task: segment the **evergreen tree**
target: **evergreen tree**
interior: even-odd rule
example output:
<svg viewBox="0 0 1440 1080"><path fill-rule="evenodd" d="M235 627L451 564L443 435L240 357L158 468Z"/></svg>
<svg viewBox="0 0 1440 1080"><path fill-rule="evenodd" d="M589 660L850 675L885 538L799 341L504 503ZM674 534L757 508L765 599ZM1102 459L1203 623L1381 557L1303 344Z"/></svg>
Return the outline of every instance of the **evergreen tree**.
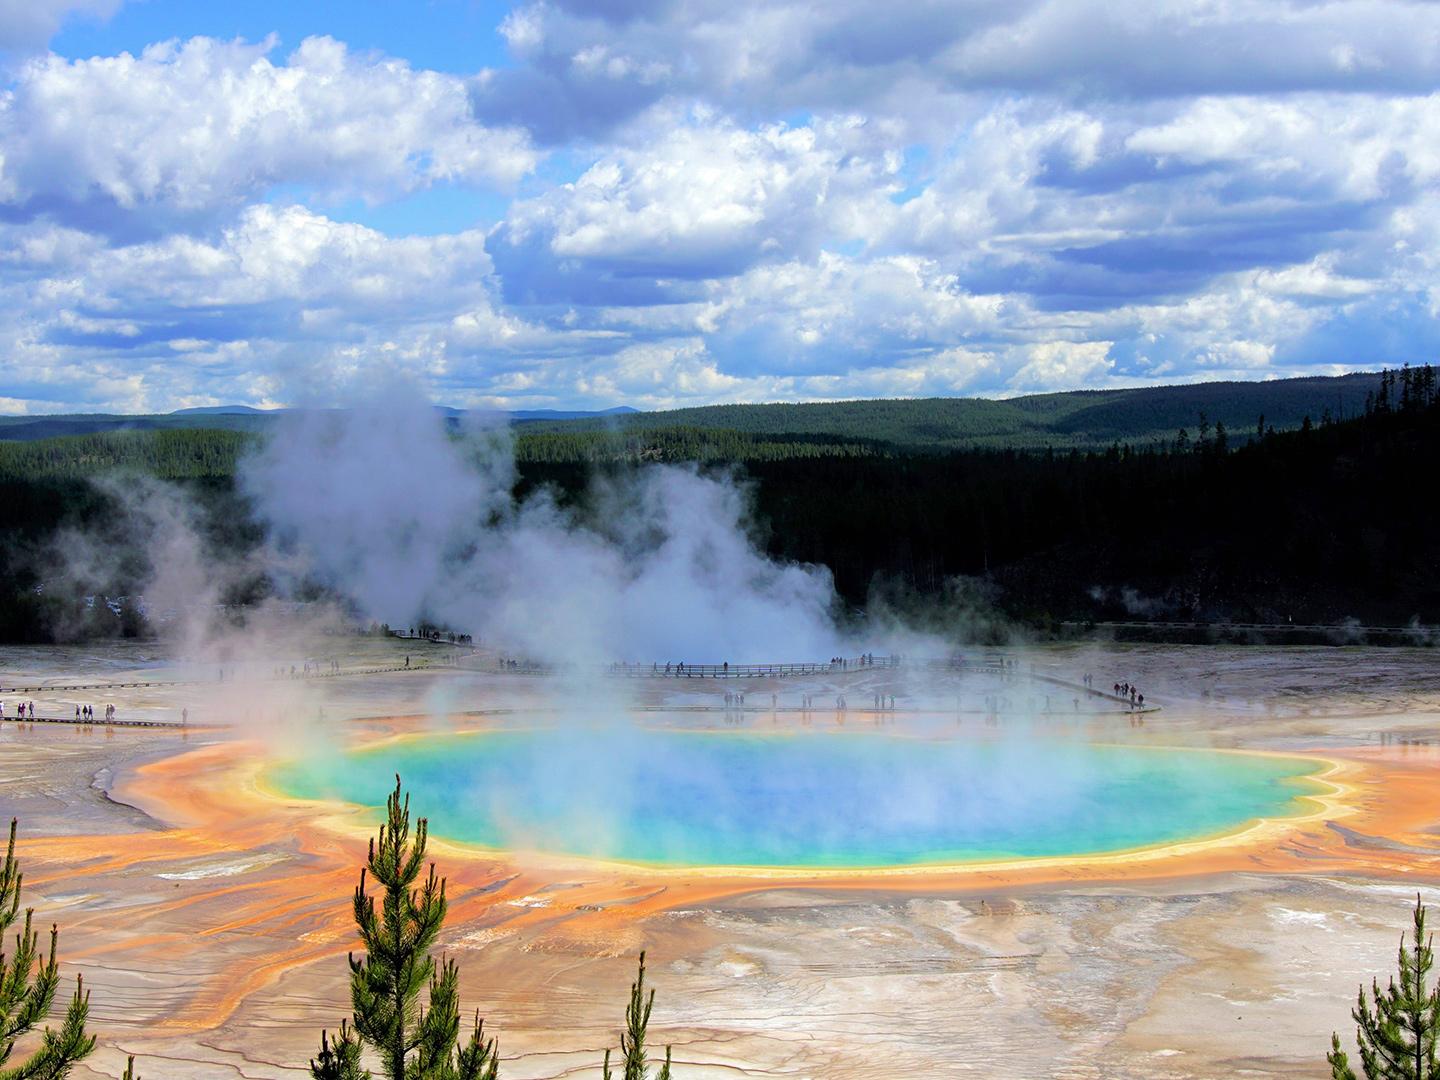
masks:
<svg viewBox="0 0 1440 1080"><path fill-rule="evenodd" d="M1425 908L1418 895L1413 917L1413 945L1407 950L1403 933L1399 949L1399 987L1393 977L1384 992L1372 981L1373 1011L1362 984L1357 1003L1352 1015L1357 1025L1357 1041L1365 1080L1440 1080L1440 1065L1437 1061L1437 1036L1440 1032L1440 986L1427 990L1426 981L1434 960L1430 941L1425 932ZM1336 1034L1332 1034L1332 1050L1327 1056L1334 1080L1358 1080Z"/></svg>
<svg viewBox="0 0 1440 1080"><path fill-rule="evenodd" d="M437 878L433 862L423 883L416 888L424 863L428 831L427 819L420 817L411 843L409 806L397 776L396 789L387 802L387 822L370 844L367 867L363 869L353 899L354 917L367 953L359 959L350 955L353 1027L343 1021L335 1041L323 1032L320 1054L310 1063L313 1080L369 1080L370 1072L362 1066L362 1050L367 1044L379 1058L382 1075L390 1080L497 1080L499 1063L494 1039L485 1040L478 1012L468 1042L460 1043L458 972L453 961L445 960L438 969L430 953L446 913L445 880ZM377 913L376 898L367 894L367 871L385 890ZM429 1010L420 1003L420 993L429 984Z"/></svg>
<svg viewBox="0 0 1440 1080"><path fill-rule="evenodd" d="M626 1030L621 1036L621 1051L623 1058L623 1069L621 1080L649 1080L650 1075L645 1044L646 1032L653 1006L655 993L653 989L645 995L645 953L641 951L637 979L632 985L626 1016ZM671 1080L671 1048L667 1045L664 1062L654 1080ZM603 1080L612 1080L611 1051L606 1049L603 1067Z"/></svg>
<svg viewBox="0 0 1440 1080"><path fill-rule="evenodd" d="M44 1028L39 1048L15 1066L5 1067L19 1041L49 1013L59 984L57 957L58 927L51 928L48 958L42 958L38 931L32 929L33 909L26 909L23 929L15 938L15 951L11 957L0 953L0 1080L58 1080L68 1075L72 1067L94 1050L95 1038L85 1032L89 998L80 977L59 1029ZM6 853L0 864L0 941L4 940L18 916L22 875L14 853L18 822L12 819Z"/></svg>

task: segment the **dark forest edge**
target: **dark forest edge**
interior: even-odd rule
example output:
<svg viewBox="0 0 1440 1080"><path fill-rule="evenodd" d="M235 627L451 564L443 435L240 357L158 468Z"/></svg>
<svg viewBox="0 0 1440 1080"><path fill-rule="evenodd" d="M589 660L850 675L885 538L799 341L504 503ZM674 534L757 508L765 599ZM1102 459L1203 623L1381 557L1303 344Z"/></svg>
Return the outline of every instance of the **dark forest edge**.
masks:
<svg viewBox="0 0 1440 1080"><path fill-rule="evenodd" d="M928 450L812 433L771 434L706 428L569 430L521 427L515 441L520 495L546 485L584 521L594 478L644 462L690 462L733 472L752 491L758 542L775 558L828 566L850 618L885 607L944 634L1000 633L1016 624L1045 635L1096 622L1399 626L1440 623L1440 513L1421 463L1440 459L1440 400L1432 367L1377 374L1349 419L1323 406L1288 432L1259 412L1239 427L1199 410L1161 440L1091 448ZM134 608L104 601L131 594L144 578L144 551L119 559L114 579L92 587L88 599L57 586L52 570L68 535L100 528L117 512L117 495L93 478L128 471L170 480L191 494L208 526L207 541L218 558L250 551L264 538L234 486L235 470L257 435L203 429L112 433L0 444L0 492L11 512L0 555L0 640L35 641L148 633Z"/></svg>
<svg viewBox="0 0 1440 1080"><path fill-rule="evenodd" d="M575 417L537 412L479 414L437 407L437 413L453 426L510 418L520 439L522 455L533 444L536 460L551 460L575 446L590 454L592 445L577 437L606 433L623 437L622 445L676 432L713 432L723 444L713 452L717 458L733 454L736 436L755 444L803 445L820 443L898 452L968 449L1097 449L1117 442L1138 445L1166 439L1200 413L1241 432L1262 412L1278 432L1299 427L1306 415L1318 420L1326 412L1341 420L1360 414L1365 396L1378 390L1379 372L1359 372L1337 377L1307 377L1258 382L1215 382L1096 391L1066 391L1001 399L957 398L720 405L651 412L624 411ZM81 414L0 417L0 441L24 442L68 436L202 429L252 435L266 432L284 412L222 408L153 415Z"/></svg>

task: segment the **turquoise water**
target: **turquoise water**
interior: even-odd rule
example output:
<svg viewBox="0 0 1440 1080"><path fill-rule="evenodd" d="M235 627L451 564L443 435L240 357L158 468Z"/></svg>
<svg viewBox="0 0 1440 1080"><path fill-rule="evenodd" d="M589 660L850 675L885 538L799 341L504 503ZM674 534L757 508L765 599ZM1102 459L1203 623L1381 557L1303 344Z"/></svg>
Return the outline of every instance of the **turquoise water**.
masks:
<svg viewBox="0 0 1440 1080"><path fill-rule="evenodd" d="M495 848L532 850L649 864L770 867L896 866L1114 851L1221 833L1257 818L1299 813L1298 796L1313 790L1313 761L1200 751L1136 749L1051 738L927 740L876 733L773 735L616 728L500 732L426 737L276 767L268 781L290 795L381 807L399 772L416 813L428 816L433 835Z"/></svg>

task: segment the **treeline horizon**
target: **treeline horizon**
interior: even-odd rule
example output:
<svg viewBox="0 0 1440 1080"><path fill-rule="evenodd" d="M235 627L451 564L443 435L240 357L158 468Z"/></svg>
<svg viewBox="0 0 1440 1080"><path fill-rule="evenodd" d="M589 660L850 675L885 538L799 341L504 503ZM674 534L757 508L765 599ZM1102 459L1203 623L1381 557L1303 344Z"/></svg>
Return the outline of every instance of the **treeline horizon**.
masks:
<svg viewBox="0 0 1440 1080"><path fill-rule="evenodd" d="M511 427L518 464L738 463L941 454L970 449L1032 452L1155 448L1170 442L1177 430L1205 415L1214 425L1228 426L1237 445L1251 439L1250 424L1258 416L1277 431L1297 429L1305 423L1359 416L1380 391L1386 372L1363 372L1337 377L1300 378L1259 383L1208 383L1102 391L1070 391L1006 399L954 398L857 400L826 403L729 405L579 419L518 421ZM262 414L190 413L125 418L96 415L0 418L0 481L74 478L131 468L167 480L224 479L233 476L241 459L261 442L276 417ZM464 437L464 425L452 416L444 418L458 437ZM68 425L100 429L68 432Z"/></svg>
<svg viewBox="0 0 1440 1080"><path fill-rule="evenodd" d="M1137 444L1162 441L1203 411L1214 421L1240 430L1262 412L1279 431L1299 426L1306 414L1317 420L1325 410L1340 420L1360 414L1364 398L1375 391L1382 373L1361 371L1339 376L1311 376L1256 382L1225 381L1118 389L1061 391L1004 398L958 397L712 405L650 412L630 411L548 417L522 412L508 414L513 431L524 440L536 436L614 433L629 439L653 433L666 440L671 432L710 431L723 443L744 435L756 442L819 441L868 447L884 444L894 450L1102 448L1115 442ZM122 434L135 431L219 430L255 435L266 433L286 414L345 411L329 409L230 410L224 407L164 414L92 414L0 415L0 442L24 442L70 435ZM436 407L436 411L456 432L486 417L485 413ZM723 456L731 447L715 448L713 456Z"/></svg>
<svg viewBox="0 0 1440 1080"><path fill-rule="evenodd" d="M848 615L859 618L879 602L944 629L960 598L1041 630L1062 621L1151 618L1208 622L1335 623L1348 618L1385 625L1440 622L1440 514L1415 467L1440 453L1440 404L1434 368L1378 373L1348 420L1324 406L1289 431L1260 413L1240 427L1199 411L1164 438L1092 449L929 448L815 433L779 434L699 427L518 430L515 441L519 496L546 486L583 521L604 528L588 497L597 477L650 462L691 463L730 472L750 489L757 542L774 558L827 566ZM239 462L260 440L253 432L190 429L107 433L0 444L0 493L13 513L0 546L0 640L39 641L147 632L142 618L64 592L46 574L67 532L101 529L116 499L92 478L129 470L173 482L195 495L217 556L245 554L264 539L234 481ZM111 594L127 595L143 577L144 552L133 553ZM259 582L239 603L265 594Z"/></svg>

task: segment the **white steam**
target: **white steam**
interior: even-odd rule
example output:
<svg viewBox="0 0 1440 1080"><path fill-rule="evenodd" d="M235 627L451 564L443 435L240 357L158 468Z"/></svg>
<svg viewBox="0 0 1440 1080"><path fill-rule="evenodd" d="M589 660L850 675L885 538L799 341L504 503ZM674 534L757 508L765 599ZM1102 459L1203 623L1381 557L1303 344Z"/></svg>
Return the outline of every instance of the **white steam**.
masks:
<svg viewBox="0 0 1440 1080"><path fill-rule="evenodd" d="M309 575L353 599L367 617L404 627L424 618L471 634L501 648L548 662L781 662L827 658L840 648L832 615L836 599L828 569L775 563L749 539L747 498L733 482L687 467L647 466L590 492L596 511L588 527L544 492L519 502L512 495L515 471L507 427L497 426L454 439L426 403L411 396L384 406L291 414L242 473L242 484L280 547L299 555Z"/></svg>

